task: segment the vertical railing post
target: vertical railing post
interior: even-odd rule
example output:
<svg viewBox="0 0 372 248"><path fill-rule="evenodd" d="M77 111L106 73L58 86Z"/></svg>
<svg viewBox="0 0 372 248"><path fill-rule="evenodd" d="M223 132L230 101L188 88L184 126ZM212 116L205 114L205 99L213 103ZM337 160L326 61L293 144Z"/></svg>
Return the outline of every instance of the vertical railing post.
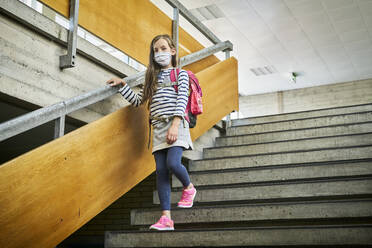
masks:
<svg viewBox="0 0 372 248"><path fill-rule="evenodd" d="M56 139L63 136L64 135L65 127L65 115L62 115L61 117L55 120L54 138L55 139Z"/></svg>
<svg viewBox="0 0 372 248"><path fill-rule="evenodd" d="M173 10L172 30L172 38L176 46L176 55L178 66L179 67L180 67L179 54L179 10L176 6Z"/></svg>
<svg viewBox="0 0 372 248"><path fill-rule="evenodd" d="M79 9L79 0L70 0L70 17L69 24L68 41L67 39L68 47L68 51L67 55L64 55L60 56L60 67L61 69L74 67L75 65L76 52L77 42L78 17Z"/></svg>
<svg viewBox="0 0 372 248"><path fill-rule="evenodd" d="M229 113L226 117L226 128L227 128L231 127L231 113ZM226 60L230 58L230 50L228 49L227 49L222 52L225 52L225 58Z"/></svg>

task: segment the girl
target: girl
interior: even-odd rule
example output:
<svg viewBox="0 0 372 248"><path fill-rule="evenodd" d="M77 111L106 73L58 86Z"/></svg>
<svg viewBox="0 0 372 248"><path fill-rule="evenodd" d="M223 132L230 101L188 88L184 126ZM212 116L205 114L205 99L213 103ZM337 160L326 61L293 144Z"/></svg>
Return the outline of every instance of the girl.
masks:
<svg viewBox="0 0 372 248"><path fill-rule="evenodd" d="M187 72L183 70L179 71L177 86L178 84L178 93L171 84L170 79L170 73L175 73L175 68L177 64L176 48L172 40L169 35L158 35L152 40L150 48L149 63L145 78L145 84L143 90L137 94L133 92L123 79L117 78L112 78L106 82L112 86L121 85L119 91L132 105L137 106L147 103L150 110L150 114L151 124L154 128L153 135L153 147L152 152L154 156L156 164L157 186L158 193L162 210L162 215L158 222L149 227L150 229L163 230L174 230L174 224L171 219L170 208L170 195L171 191L169 179L169 170L182 182L184 187L181 199L178 203L178 207L185 208L191 208L196 194L196 190L190 180L187 170L181 163L182 153L184 149L193 149L193 145L191 140L188 123L184 117L188 99L189 79Z"/></svg>

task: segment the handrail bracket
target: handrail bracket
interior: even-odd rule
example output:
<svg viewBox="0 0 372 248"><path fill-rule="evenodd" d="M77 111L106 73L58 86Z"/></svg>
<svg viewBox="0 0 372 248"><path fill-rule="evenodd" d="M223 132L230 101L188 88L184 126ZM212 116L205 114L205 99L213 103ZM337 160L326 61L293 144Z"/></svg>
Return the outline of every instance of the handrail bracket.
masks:
<svg viewBox="0 0 372 248"><path fill-rule="evenodd" d="M70 12L69 27L68 38L67 42L68 48L67 55L61 55L60 58L60 67L61 69L74 67L75 65L76 52L77 44L77 36L78 22L79 4L79 0L70 0Z"/></svg>

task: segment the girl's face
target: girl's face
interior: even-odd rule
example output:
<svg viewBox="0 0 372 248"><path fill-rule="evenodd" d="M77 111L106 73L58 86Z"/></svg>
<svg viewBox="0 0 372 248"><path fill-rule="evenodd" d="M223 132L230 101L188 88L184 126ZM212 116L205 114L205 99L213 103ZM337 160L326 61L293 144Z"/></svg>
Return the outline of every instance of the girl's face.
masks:
<svg viewBox="0 0 372 248"><path fill-rule="evenodd" d="M154 53L163 52L170 52L172 56L176 54L176 50L174 48L170 48L170 47L167 41L166 40L162 38L155 42L153 47L154 49Z"/></svg>

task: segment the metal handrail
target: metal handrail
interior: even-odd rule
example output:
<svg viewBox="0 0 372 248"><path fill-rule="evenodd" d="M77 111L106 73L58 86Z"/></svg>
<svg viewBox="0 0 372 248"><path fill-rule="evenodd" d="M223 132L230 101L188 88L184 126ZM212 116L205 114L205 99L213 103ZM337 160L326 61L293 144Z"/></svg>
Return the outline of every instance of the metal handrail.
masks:
<svg viewBox="0 0 372 248"><path fill-rule="evenodd" d="M213 44L217 44L221 42L221 40L215 35L200 21L184 6L177 0L166 0L166 2L174 8L177 8L182 16L187 20L197 29L210 40Z"/></svg>
<svg viewBox="0 0 372 248"><path fill-rule="evenodd" d="M103 87L66 100L34 111L0 124L0 141L4 140L53 120L60 118L70 113L107 98L117 93L119 86L113 87L108 85ZM232 50L234 45L229 41L225 41L185 56L181 58L180 62L181 66L185 66L194 62L200 60L220 51ZM137 86L143 83L146 70L127 77L125 77L125 81L132 87Z"/></svg>

